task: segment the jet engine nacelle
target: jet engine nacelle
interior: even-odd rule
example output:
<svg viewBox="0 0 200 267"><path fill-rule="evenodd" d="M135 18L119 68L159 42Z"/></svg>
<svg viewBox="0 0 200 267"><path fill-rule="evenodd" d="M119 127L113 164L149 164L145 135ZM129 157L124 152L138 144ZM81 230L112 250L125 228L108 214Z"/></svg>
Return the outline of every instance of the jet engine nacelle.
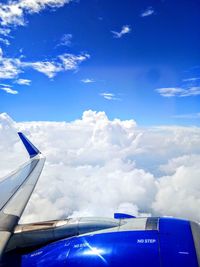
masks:
<svg viewBox="0 0 200 267"><path fill-rule="evenodd" d="M200 266L200 232L199 225L193 222L171 218L137 218L125 220L121 226L94 232L61 240L46 246L26 255L22 255L20 261L22 266L30 266L49 267L53 266L60 267L68 266L93 267L101 267L106 266L115 267L119 266L132 267L146 266L159 267L196 267Z"/></svg>

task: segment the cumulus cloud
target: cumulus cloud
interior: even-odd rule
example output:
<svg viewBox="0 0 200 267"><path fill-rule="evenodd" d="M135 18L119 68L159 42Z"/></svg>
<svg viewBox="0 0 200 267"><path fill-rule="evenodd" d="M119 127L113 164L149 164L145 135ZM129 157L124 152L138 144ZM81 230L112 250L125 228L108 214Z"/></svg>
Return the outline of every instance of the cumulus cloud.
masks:
<svg viewBox="0 0 200 267"><path fill-rule="evenodd" d="M200 219L199 212L200 196L199 198L200 187L199 176L200 178L199 159L197 163L194 159L194 162L190 162L190 164L184 163L184 162L178 167L173 175L169 176L162 177L162 178L157 185L158 191L156 195L155 200L152 206L156 213L157 212L163 214L181 217L184 217L198 220Z"/></svg>
<svg viewBox="0 0 200 267"><path fill-rule="evenodd" d="M17 130L23 131L43 153L47 158L44 170L23 217L23 222L32 221L63 218L70 216L112 216L115 211L127 212L139 216L146 214L159 215L170 215L200 220L200 172L199 168L200 146L200 129L196 127L181 127L175 126L151 127L144 129L139 127L134 120L110 120L104 112L85 111L81 119L70 122L26 122L16 123L6 114L0 114L0 153L1 157L0 166L0 173L4 174L11 170L26 159L25 152L16 134Z"/></svg>
<svg viewBox="0 0 200 267"><path fill-rule="evenodd" d="M153 15L155 12L153 8L152 7L148 7L145 11L141 13L141 17L145 17Z"/></svg>
<svg viewBox="0 0 200 267"><path fill-rule="evenodd" d="M126 25L122 26L122 28L120 32L115 31L111 31L112 34L113 32L113 37L116 38L120 38L126 34L130 33L131 31L131 27L129 25Z"/></svg>
<svg viewBox="0 0 200 267"><path fill-rule="evenodd" d="M0 47L0 79L14 79L18 77L20 73L25 72L23 71L27 68L31 68L46 75L47 77L52 78L58 73L62 71L75 70L77 70L79 65L80 64L84 61L91 57L88 53L78 55L70 54L66 54L59 55L56 59L47 61L48 60L32 62L24 61L23 62L22 58L10 58L3 55L3 51ZM20 79L19 81L24 82L24 79Z"/></svg>
<svg viewBox="0 0 200 267"><path fill-rule="evenodd" d="M72 1L70 0L30 0L18 0L14 1L10 1L6 4L2 3L0 5L0 24L4 26L12 26L24 25L25 23L25 15L27 14L38 13L44 9L48 7L51 8L57 8L62 6Z"/></svg>
<svg viewBox="0 0 200 267"><path fill-rule="evenodd" d="M174 87L176 88L171 87L167 88L161 88L155 90L162 96L165 97L184 97L195 96L200 95L200 87L198 86L194 86L184 89L186 88L182 88Z"/></svg>

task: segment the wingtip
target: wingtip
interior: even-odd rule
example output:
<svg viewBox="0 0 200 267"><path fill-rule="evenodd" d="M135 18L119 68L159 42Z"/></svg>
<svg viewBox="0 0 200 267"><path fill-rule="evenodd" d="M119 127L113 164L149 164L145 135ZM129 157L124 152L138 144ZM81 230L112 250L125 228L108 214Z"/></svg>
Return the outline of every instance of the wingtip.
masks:
<svg viewBox="0 0 200 267"><path fill-rule="evenodd" d="M41 153L28 139L22 132L18 132L18 134L27 151L30 157L31 158Z"/></svg>

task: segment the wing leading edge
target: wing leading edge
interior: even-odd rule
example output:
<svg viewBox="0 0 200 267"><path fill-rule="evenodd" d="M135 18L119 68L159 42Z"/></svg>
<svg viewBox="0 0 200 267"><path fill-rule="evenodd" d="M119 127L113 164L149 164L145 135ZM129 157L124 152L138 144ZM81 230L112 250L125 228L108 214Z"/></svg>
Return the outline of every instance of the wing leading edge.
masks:
<svg viewBox="0 0 200 267"><path fill-rule="evenodd" d="M44 165L45 157L41 153L22 133L18 133L20 138L24 145L29 155L30 160L24 164L0 182L0 259L2 256L5 248L11 236L16 225L17 225L20 218L35 187Z"/></svg>

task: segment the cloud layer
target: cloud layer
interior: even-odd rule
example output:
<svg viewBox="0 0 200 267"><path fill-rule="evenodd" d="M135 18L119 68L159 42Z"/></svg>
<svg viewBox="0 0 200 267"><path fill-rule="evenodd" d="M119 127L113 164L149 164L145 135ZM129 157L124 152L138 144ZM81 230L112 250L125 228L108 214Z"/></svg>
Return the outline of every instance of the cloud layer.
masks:
<svg viewBox="0 0 200 267"><path fill-rule="evenodd" d="M81 119L70 122L27 122L17 123L5 114L0 114L0 153L1 157L0 166L0 176L5 175L8 171L12 170L28 158L16 134L17 130L23 131L47 157L46 165L38 184L23 217L23 221L32 221L61 218L69 216L113 216L114 212L119 211L128 212L140 216L144 214L161 215L170 215L200 220L200 172L199 168L200 152L200 129L196 127L156 127L143 129L137 126L134 120L123 121L118 119L109 120L104 112L85 111Z"/></svg>

